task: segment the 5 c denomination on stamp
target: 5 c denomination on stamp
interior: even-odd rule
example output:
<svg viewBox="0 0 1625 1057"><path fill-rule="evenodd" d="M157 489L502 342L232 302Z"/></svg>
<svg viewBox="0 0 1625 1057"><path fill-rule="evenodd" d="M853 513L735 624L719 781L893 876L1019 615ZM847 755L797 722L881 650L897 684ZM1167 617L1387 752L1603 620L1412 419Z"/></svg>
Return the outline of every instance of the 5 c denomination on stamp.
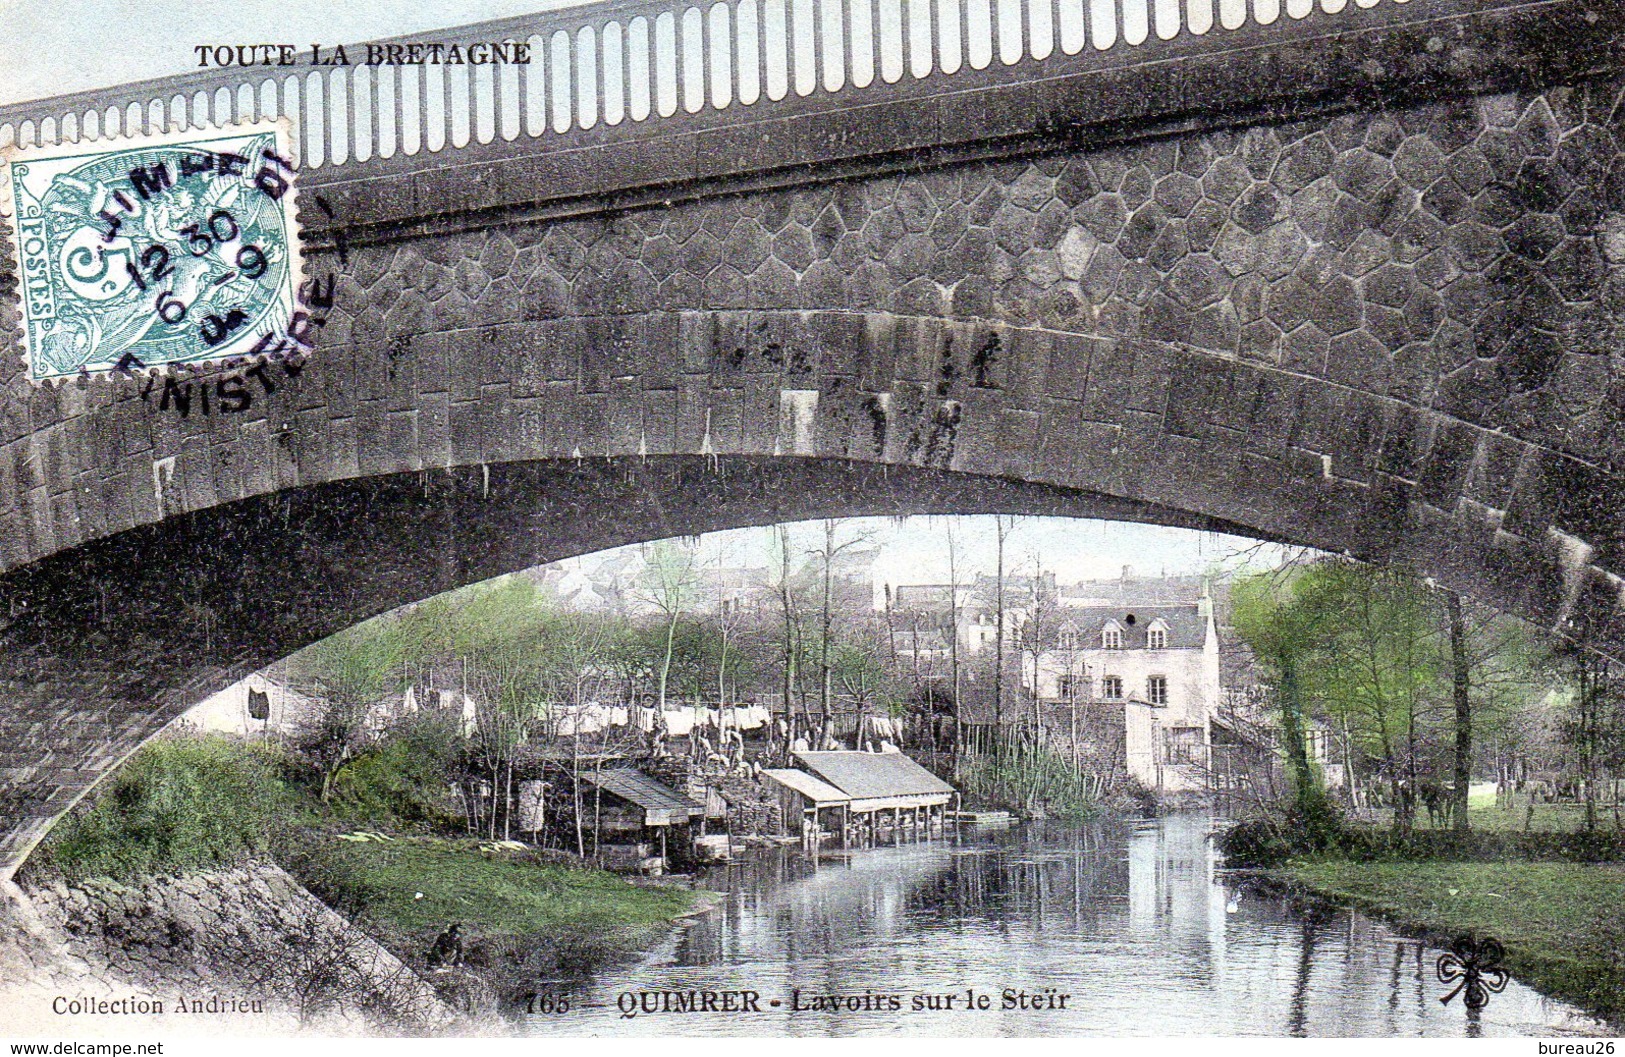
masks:
<svg viewBox="0 0 1625 1057"><path fill-rule="evenodd" d="M11 226L10 249L19 274L24 350L29 377L35 382L253 356L295 316L302 267L293 191L295 170L287 121L132 138L7 150L0 178L0 204Z"/></svg>

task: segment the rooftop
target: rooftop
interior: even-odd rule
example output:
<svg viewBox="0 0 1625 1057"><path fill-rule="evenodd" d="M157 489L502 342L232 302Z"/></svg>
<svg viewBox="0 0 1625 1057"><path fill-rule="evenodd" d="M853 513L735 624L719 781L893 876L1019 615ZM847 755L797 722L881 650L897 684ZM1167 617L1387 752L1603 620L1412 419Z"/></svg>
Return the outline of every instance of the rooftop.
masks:
<svg viewBox="0 0 1625 1057"><path fill-rule="evenodd" d="M800 794L808 800L816 804L846 804L852 798L839 789L799 769L783 768L763 770L764 775Z"/></svg>
<svg viewBox="0 0 1625 1057"><path fill-rule="evenodd" d="M1160 620L1167 630L1166 648L1202 648L1205 640L1207 621L1197 602L1175 605L1145 605L1070 607L1063 609L1056 618L1060 628L1072 627L1089 641L1079 644L1084 648L1099 648L1100 634L1109 622L1114 622L1121 632L1122 646L1126 649L1142 649L1146 647L1148 630Z"/></svg>
<svg viewBox="0 0 1625 1057"><path fill-rule="evenodd" d="M628 801L648 811L695 815L703 814L704 807L637 770L629 767L621 767L597 772L585 770L580 773L582 779L612 794Z"/></svg>
<svg viewBox="0 0 1625 1057"><path fill-rule="evenodd" d="M856 751L798 752L795 759L815 776L853 799L862 799L954 793L954 788L902 753L872 753Z"/></svg>

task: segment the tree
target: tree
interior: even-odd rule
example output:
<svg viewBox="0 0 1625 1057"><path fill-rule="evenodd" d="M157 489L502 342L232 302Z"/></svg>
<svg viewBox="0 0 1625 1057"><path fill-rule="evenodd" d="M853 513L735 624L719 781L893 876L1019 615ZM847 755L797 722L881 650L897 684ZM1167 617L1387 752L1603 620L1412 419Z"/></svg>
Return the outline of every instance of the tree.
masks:
<svg viewBox="0 0 1625 1057"><path fill-rule="evenodd" d="M1312 842L1328 836L1329 806L1318 775L1309 758L1306 744L1307 714L1303 683L1321 634L1317 612L1303 605L1294 595L1299 572L1291 569L1250 576L1238 582L1233 590L1233 620L1239 632L1273 680L1275 702L1281 718L1282 737L1295 804Z"/></svg>
<svg viewBox="0 0 1625 1057"><path fill-rule="evenodd" d="M820 595L819 668L820 672L819 697L822 722L826 730L831 730L833 723L833 706L834 672L832 658L837 636L834 593L835 563L840 556L853 547L869 541L869 536L861 534L838 543L838 531L842 522L837 519L826 519L823 524L823 544L820 550L812 553L818 564Z"/></svg>
<svg viewBox="0 0 1625 1057"><path fill-rule="evenodd" d="M1574 768L1579 780L1584 807L1584 827L1589 833L1597 828L1596 789L1604 764L1618 766L1625 743L1625 724L1622 720L1622 707L1625 703L1625 674L1608 658L1574 642L1563 640L1555 648L1556 659L1571 681L1572 693L1558 725L1563 742L1574 752Z"/></svg>
<svg viewBox="0 0 1625 1057"><path fill-rule="evenodd" d="M1466 619L1461 596L1454 592L1445 592L1449 627L1450 654L1455 726L1454 765L1453 827L1457 833L1466 833L1469 828L1469 798L1472 770L1471 661L1468 651Z"/></svg>
<svg viewBox="0 0 1625 1057"><path fill-rule="evenodd" d="M1543 656L1546 651L1527 624L1465 600L1457 592L1443 591L1449 634L1449 655L1454 724L1452 821L1457 833L1469 831L1469 791L1482 744L1495 735L1504 738L1515 725L1515 714L1527 711L1549 692L1551 682Z"/></svg>
<svg viewBox="0 0 1625 1057"><path fill-rule="evenodd" d="M893 716L898 712L896 704L904 682L895 662L888 642L889 634L883 634L879 624L872 622L848 630L837 644L833 654L832 669L844 694L853 701L857 714L856 741L855 748L864 749L864 729L867 715L884 711Z"/></svg>
<svg viewBox="0 0 1625 1057"><path fill-rule="evenodd" d="M956 755L964 754L965 750L963 735L963 715L961 709L962 687L959 641L960 612L959 591L959 572L956 537L953 520L949 519L947 526L947 552L949 572L949 626L948 631L954 714L954 734Z"/></svg>
<svg viewBox="0 0 1625 1057"><path fill-rule="evenodd" d="M1005 547L1010 529L1010 520L1003 515L995 515L996 550L995 597L995 647L993 683L995 721L994 726L995 740L1003 737L1003 699L1006 611L1005 584Z"/></svg>
<svg viewBox="0 0 1625 1057"><path fill-rule="evenodd" d="M417 652L416 627L394 614L385 614L316 643L290 658L289 667L293 680L315 686L326 701L312 728L300 732L301 749L314 761L321 775L320 798L325 802L331 799L335 774L360 748L371 710L385 695L403 688L406 662Z"/></svg>
<svg viewBox="0 0 1625 1057"><path fill-rule="evenodd" d="M489 654L465 676L465 696L475 704L473 728L471 732L471 753L491 791L491 809L485 820L486 836L495 840L500 818L503 839L510 837L515 755L528 740L532 722L541 708L542 689L529 662L515 650ZM468 800L475 806L483 800L476 786ZM471 820L478 831L481 821L477 816ZM469 661L464 657L465 672Z"/></svg>
<svg viewBox="0 0 1625 1057"><path fill-rule="evenodd" d="M1439 596L1405 567L1372 566L1341 559L1323 559L1306 568L1295 584L1295 614L1309 631L1307 645L1315 661L1299 675L1304 700L1317 702L1327 714L1340 720L1362 749L1381 758L1395 807L1395 829L1406 832L1412 827L1422 761L1430 746L1434 720L1438 718L1447 667L1447 648Z"/></svg>
<svg viewBox="0 0 1625 1057"><path fill-rule="evenodd" d="M781 627L780 650L783 701L788 724L787 743L793 743L798 736L797 721L792 704L793 694L797 681L797 659L800 652L801 635L799 613L792 594L790 546L788 527L783 523L773 526L778 542L777 592L780 609Z"/></svg>
<svg viewBox="0 0 1625 1057"><path fill-rule="evenodd" d="M1031 736L1035 745L1045 741L1041 707L1041 664L1045 655L1053 655L1059 639L1058 632L1062 617L1057 597L1043 588L1045 574L1038 557L1035 553L1032 557L1033 573L1030 595L1018 641L1019 649L1030 659L1032 720ZM1072 674L1069 667L1066 672L1069 682Z"/></svg>
<svg viewBox="0 0 1625 1057"><path fill-rule="evenodd" d="M658 671L658 702L663 711L666 706L676 633L679 622L698 594L695 548L668 539L644 547L647 564L640 579L639 592L641 598L656 608L664 618L665 636L665 649Z"/></svg>

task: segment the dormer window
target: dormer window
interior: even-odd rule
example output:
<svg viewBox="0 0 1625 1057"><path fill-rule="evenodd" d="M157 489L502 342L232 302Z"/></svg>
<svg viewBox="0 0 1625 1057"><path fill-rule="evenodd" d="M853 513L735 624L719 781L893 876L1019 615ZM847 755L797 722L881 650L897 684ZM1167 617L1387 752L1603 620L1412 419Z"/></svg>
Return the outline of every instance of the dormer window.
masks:
<svg viewBox="0 0 1625 1057"><path fill-rule="evenodd" d="M1147 642L1147 648L1153 650L1159 650L1166 649L1166 630L1159 628L1153 628L1148 630Z"/></svg>
<svg viewBox="0 0 1625 1057"><path fill-rule="evenodd" d="M1122 628L1114 621L1107 623L1102 632L1102 648L1109 650L1119 650L1123 648Z"/></svg>
<svg viewBox="0 0 1625 1057"><path fill-rule="evenodd" d="M1059 648L1064 651L1075 651L1078 647L1078 638L1076 629L1071 627L1066 627L1061 630L1058 638Z"/></svg>

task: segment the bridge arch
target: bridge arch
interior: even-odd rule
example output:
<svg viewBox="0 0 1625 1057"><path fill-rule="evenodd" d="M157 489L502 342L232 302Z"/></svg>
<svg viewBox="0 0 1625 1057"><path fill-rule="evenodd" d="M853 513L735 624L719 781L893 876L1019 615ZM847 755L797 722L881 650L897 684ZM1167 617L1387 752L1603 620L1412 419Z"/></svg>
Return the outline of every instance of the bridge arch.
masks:
<svg viewBox="0 0 1625 1057"><path fill-rule="evenodd" d="M397 606L537 564L635 542L790 520L835 516L996 513L1105 518L1213 530L1335 549L1338 539L1315 531L1280 531L1086 489L1067 488L991 474L863 460L776 456L651 455L519 461L351 478L221 504L91 542L6 574L0 581L9 616L0 631L5 709L0 711L5 827L0 832L0 864L12 871L56 819L149 737L207 695L309 643Z"/></svg>
<svg viewBox="0 0 1625 1057"><path fill-rule="evenodd" d="M944 513L1004 513L1117 519L1230 532L1247 531L1223 520L1093 492L933 468L802 457L652 456L525 461L354 478L222 504L82 545L0 577L8 618L0 628L0 654L7 661L0 682L1 803L0 864L9 874L59 816L148 738L204 697L306 645L392 608L537 564L637 542L806 518Z"/></svg>

